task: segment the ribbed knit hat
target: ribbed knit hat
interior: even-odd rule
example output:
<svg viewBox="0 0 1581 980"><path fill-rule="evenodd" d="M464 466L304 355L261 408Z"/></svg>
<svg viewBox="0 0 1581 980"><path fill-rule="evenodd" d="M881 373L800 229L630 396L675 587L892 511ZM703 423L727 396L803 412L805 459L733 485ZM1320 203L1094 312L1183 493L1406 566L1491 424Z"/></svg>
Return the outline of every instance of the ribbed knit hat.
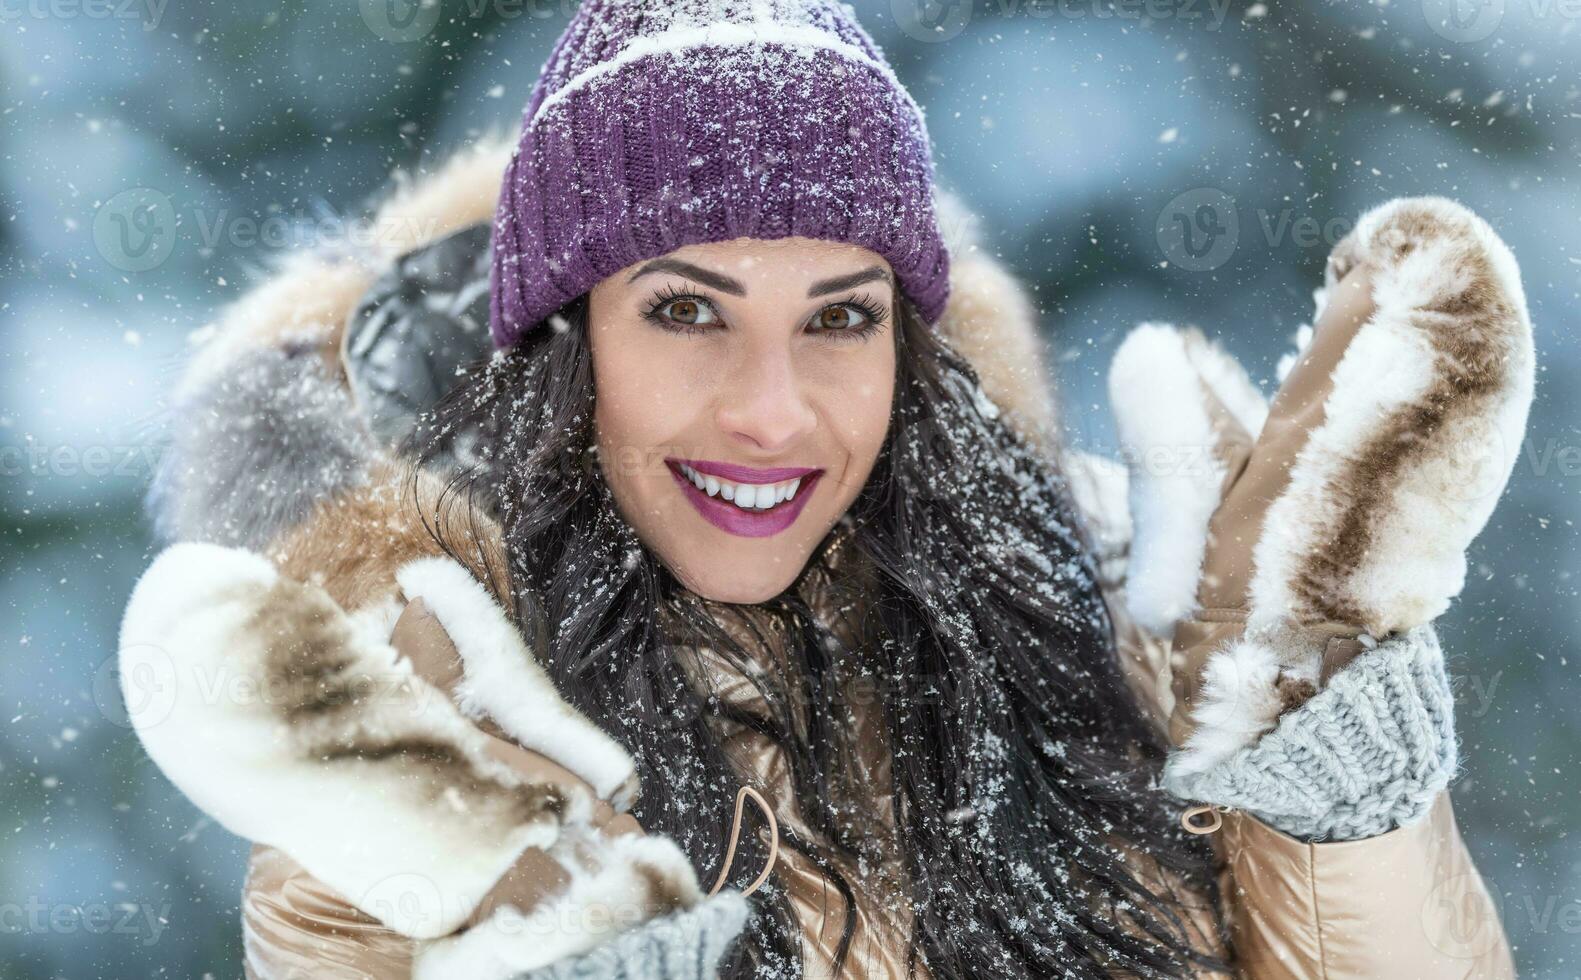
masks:
<svg viewBox="0 0 1581 980"><path fill-rule="evenodd" d="M585 0L555 47L532 94L516 153L506 173L493 233L492 334L496 346L509 347L536 324L610 275L636 262L693 244L747 237L766 239L800 236L860 245L886 258L902 289L928 323L937 321L946 301L948 260L934 212L931 158L922 114L845 4L822 0Z"/></svg>

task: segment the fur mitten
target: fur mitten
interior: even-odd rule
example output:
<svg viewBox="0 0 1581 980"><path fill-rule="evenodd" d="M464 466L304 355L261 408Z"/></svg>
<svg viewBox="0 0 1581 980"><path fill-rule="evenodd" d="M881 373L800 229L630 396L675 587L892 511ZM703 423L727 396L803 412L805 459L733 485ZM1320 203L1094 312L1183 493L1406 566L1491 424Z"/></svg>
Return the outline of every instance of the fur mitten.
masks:
<svg viewBox="0 0 1581 980"><path fill-rule="evenodd" d="M1426 198L1396 200L1365 214L1329 260L1313 333L1269 405L1238 364L1196 332L1141 326L1121 345L1110 374L1111 395L1130 466L1134 537L1127 602L1136 620L1173 642L1172 740L1180 747L1166 768L1166 786L1187 796L1202 776L1246 752L1367 648L1404 649L1393 641L1432 622L1463 587L1466 548L1488 519L1515 462L1532 394L1534 365L1531 330L1514 256L1482 220L1449 200Z"/></svg>
<svg viewBox="0 0 1581 980"><path fill-rule="evenodd" d="M464 567L438 556L409 561L394 573L408 601L429 610L452 640L463 673L451 699L391 644L401 605L390 595L347 611L318 586L290 580L260 554L208 544L181 544L164 551L139 581L126 611L121 638L121 675L132 722L150 755L176 785L229 831L288 853L318 880L390 929L421 941L414 964L418 975L446 975L444 963L510 961L512 973L575 957L651 919L694 908L704 899L690 863L667 838L604 833L595 819L602 798L628 807L637 792L633 761L618 744L561 700L498 604ZM497 904L492 891L530 848L547 854L564 879L530 910ZM483 723L570 769L564 779L534 780L500 759ZM500 917L511 913L532 927L523 935L500 930Z"/></svg>

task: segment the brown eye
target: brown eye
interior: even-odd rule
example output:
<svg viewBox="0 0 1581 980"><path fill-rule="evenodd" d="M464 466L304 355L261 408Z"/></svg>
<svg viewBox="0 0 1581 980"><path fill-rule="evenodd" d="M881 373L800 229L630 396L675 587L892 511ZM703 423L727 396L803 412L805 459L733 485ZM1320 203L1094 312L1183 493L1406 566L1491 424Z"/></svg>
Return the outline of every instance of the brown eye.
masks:
<svg viewBox="0 0 1581 980"><path fill-rule="evenodd" d="M681 325L706 325L718 322L718 318L710 306L699 300L687 298L678 298L663 304L656 312L665 319Z"/></svg>
<svg viewBox="0 0 1581 980"><path fill-rule="evenodd" d="M860 311L848 305L841 304L826 307L814 316L811 326L815 329L833 332L838 332L860 327L868 318Z"/></svg>

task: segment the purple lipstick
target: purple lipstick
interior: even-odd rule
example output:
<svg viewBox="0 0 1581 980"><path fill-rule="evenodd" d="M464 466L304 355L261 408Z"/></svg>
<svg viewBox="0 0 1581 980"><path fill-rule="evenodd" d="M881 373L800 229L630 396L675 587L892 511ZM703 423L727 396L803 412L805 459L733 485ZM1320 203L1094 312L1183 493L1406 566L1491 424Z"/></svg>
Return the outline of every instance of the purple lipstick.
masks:
<svg viewBox="0 0 1581 980"><path fill-rule="evenodd" d="M821 468L797 467L757 468L708 460L686 460L670 458L665 461L683 492L704 519L729 533L745 537L767 537L782 531L794 522L810 497L823 472Z"/></svg>

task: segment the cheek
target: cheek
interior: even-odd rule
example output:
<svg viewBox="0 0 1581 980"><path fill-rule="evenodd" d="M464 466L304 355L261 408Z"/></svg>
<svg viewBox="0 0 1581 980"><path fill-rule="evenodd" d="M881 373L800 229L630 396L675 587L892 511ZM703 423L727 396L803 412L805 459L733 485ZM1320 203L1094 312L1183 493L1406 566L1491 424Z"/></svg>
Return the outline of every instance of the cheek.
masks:
<svg viewBox="0 0 1581 980"><path fill-rule="evenodd" d="M853 398L854 417L851 426L851 438L855 446L860 447L870 456L876 456L888 433L894 395L894 366L892 358L883 368L881 374L855 387Z"/></svg>
<svg viewBox="0 0 1581 980"><path fill-rule="evenodd" d="M593 342L593 363L595 386L595 437L600 468L620 507L631 520L639 524L646 509L640 476L650 455L649 446L657 439L660 411L643 411L643 405L655 405L654 372L642 370L641 356L618 337L606 334Z"/></svg>
<svg viewBox="0 0 1581 980"><path fill-rule="evenodd" d="M834 439L847 456L847 468L842 478L847 503L859 492L883 447L888 434L895 387L895 355L891 350L876 350L872 356L841 364L823 387L823 407L820 413L829 425Z"/></svg>
<svg viewBox="0 0 1581 980"><path fill-rule="evenodd" d="M662 468L663 457L676 449L665 442L685 430L698 411L699 401L707 397L688 375L690 365L674 363L676 345L655 344L640 331L613 329L593 341L593 366L595 382L595 428L608 479L616 483L628 483L631 476Z"/></svg>

